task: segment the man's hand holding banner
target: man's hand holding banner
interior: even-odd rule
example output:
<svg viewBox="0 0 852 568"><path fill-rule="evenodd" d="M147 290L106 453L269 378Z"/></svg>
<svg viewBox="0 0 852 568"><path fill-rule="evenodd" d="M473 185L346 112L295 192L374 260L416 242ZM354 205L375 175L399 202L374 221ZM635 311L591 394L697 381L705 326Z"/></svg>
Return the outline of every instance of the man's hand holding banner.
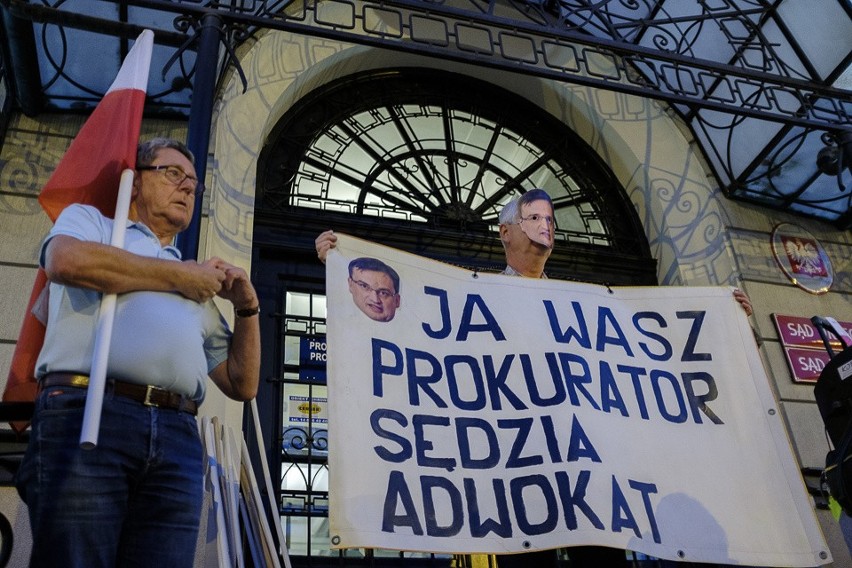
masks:
<svg viewBox="0 0 852 568"><path fill-rule="evenodd" d="M747 565L814 566L832 561L790 447L782 417L769 386L747 319L728 288L661 287L617 288L471 272L340 234L337 246L327 257L331 534L334 547L369 547L455 553L507 553L589 544L628 549L665 559ZM349 262L367 257L391 268L399 280L373 278L363 286L350 279ZM392 318L379 321L366 315L356 301L358 291L396 306Z"/></svg>

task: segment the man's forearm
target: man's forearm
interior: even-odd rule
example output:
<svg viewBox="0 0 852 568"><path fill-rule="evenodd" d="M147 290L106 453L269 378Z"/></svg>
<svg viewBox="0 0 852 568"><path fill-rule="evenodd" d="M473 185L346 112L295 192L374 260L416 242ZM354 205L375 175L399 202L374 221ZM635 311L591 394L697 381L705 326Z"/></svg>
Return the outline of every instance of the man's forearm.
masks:
<svg viewBox="0 0 852 568"><path fill-rule="evenodd" d="M77 287L87 288L106 293L120 293L143 290L162 291L170 291L175 289L175 264L169 261L139 256L115 247L98 243L82 241L67 236L56 236L49 243L46 255L45 270L50 280L62 284Z"/></svg>
<svg viewBox="0 0 852 568"><path fill-rule="evenodd" d="M137 255L119 248L99 243L83 241L68 236L60 235L50 239L45 254L45 270L50 280L65 285L90 289L109 294L118 294L137 291L177 292L192 300L200 302L208 300L220 290L224 272L220 270L193 262L179 262Z"/></svg>
<svg viewBox="0 0 852 568"><path fill-rule="evenodd" d="M259 314L248 317L237 317L234 324L234 330L229 351L228 360L211 373L211 377L223 392L230 398L243 401L252 399L256 396L259 384L260 366L260 343Z"/></svg>

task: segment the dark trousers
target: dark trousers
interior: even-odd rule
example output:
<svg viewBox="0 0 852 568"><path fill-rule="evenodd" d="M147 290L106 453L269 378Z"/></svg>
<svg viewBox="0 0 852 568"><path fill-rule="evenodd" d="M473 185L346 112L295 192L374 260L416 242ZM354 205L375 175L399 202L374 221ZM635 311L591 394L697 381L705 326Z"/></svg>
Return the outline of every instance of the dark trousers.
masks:
<svg viewBox="0 0 852 568"><path fill-rule="evenodd" d="M555 550L547 550L543 551L539 551L522 553L510 555L503 555L497 556L497 568L557 568L557 555Z"/></svg>
<svg viewBox="0 0 852 568"><path fill-rule="evenodd" d="M581 546L569 548L568 552L572 568L625 568L629 565L627 560L625 550L600 546Z"/></svg>
<svg viewBox="0 0 852 568"><path fill-rule="evenodd" d="M578 546L567 549L571 568L625 568L629 566L624 550L599 546ZM502 555L497 557L497 568L558 568L558 558L555 550L546 550L510 555Z"/></svg>

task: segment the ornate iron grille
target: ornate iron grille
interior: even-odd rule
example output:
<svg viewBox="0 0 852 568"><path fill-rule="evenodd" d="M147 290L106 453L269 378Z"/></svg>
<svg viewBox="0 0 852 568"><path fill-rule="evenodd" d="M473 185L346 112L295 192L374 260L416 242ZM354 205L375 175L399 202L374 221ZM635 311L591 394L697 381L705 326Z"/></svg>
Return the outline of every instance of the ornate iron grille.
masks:
<svg viewBox="0 0 852 568"><path fill-rule="evenodd" d="M816 3L782 0L377 0L87 0L0 0L11 16L6 30L16 48L13 59L36 53L49 54L40 65L20 65L16 72L17 102L32 114L45 107L89 109L102 89L96 82L107 74L99 65L96 76L69 66L72 42L64 42L66 31L84 30L80 37L98 53L122 52L144 26L156 30L159 43L179 48L163 67L162 84L152 90L152 108L164 113L186 113L194 71L195 36L204 25L216 27L228 55L213 63L222 73L226 64L236 62L235 47L251 35L274 29L478 64L666 101L680 112L704 149L721 186L727 195L832 221L844 228L851 226L852 160L839 161L839 168L815 169L816 151L836 152L843 146L844 134L852 131L849 65L852 61L852 6L845 0L826 0ZM48 52L59 36L64 48ZM32 73L41 66L45 82ZM32 29L26 33L24 21L32 21Z"/></svg>
<svg viewBox="0 0 852 568"><path fill-rule="evenodd" d="M546 189L553 198L558 239L567 243L599 246L633 254L645 252L635 237L638 226L633 210L611 173L592 150L569 129L533 105L493 85L446 73L404 69L346 79L307 96L280 121L262 158L258 186L260 208L266 213L300 207L423 223L430 227L494 234L501 205L519 193L537 186Z"/></svg>

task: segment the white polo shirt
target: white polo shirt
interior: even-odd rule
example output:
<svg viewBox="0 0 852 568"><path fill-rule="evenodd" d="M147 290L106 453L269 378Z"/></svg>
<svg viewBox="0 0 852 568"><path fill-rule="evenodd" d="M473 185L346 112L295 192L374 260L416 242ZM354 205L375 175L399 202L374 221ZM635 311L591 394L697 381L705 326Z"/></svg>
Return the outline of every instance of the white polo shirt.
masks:
<svg viewBox="0 0 852 568"><path fill-rule="evenodd" d="M120 294L117 298L116 309L107 367L107 379L161 387L190 397L200 403L204 398L208 373L227 358L231 332L213 300L200 304L175 293L142 291ZM49 288L48 322L44 344L36 365L36 376L40 378L51 371L90 374L97 316L102 294L92 290L61 285L50 282ZM75 204L68 207L62 212L42 244L40 263L44 266L45 247L51 238L57 235L65 235L81 240L109 244L113 222L93 207ZM162 247L157 237L144 224L128 221L124 249L134 254L179 262L182 254L173 246Z"/></svg>

